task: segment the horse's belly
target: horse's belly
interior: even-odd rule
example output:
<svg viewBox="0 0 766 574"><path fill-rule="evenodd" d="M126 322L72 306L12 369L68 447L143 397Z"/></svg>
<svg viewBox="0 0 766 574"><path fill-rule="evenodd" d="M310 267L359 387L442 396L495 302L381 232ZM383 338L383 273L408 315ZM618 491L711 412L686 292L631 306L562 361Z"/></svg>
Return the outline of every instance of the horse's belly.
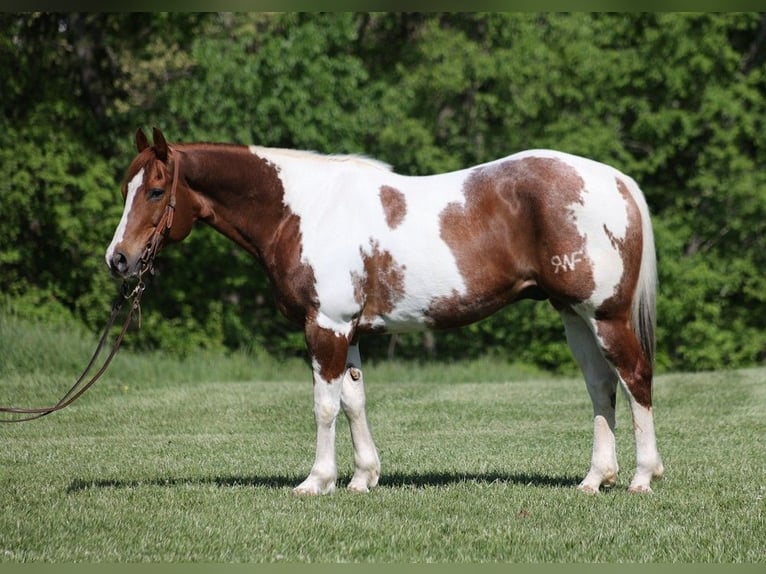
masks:
<svg viewBox="0 0 766 574"><path fill-rule="evenodd" d="M434 270L429 274L417 273L410 267L403 265L398 276L389 275L384 278L379 275L373 282L367 275L359 325L376 331L401 332L423 330L433 326L430 314L435 302L441 299L464 291L464 287L454 269Z"/></svg>

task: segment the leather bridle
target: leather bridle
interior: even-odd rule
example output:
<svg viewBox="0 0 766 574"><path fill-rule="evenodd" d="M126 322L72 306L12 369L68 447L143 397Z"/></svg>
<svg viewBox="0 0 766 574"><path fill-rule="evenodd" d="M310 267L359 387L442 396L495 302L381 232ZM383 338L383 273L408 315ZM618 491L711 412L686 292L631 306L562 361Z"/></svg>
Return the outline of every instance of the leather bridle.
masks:
<svg viewBox="0 0 766 574"><path fill-rule="evenodd" d="M173 223L175 211L177 188L179 179L180 161L180 154L173 154L177 156L174 161L174 168L169 201L164 212L157 224L139 260L140 266L138 272L138 283L141 284L143 276L146 272L153 273L153 266L154 260L161 246L163 238L169 233Z"/></svg>
<svg viewBox="0 0 766 574"><path fill-rule="evenodd" d="M134 285L127 279L123 281L118 294L112 306L112 311L89 363L73 385L54 405L36 408L0 407L0 413L11 414L10 418L0 418L0 423L11 423L35 420L67 407L81 396L104 374L117 352L134 317L138 313L140 326L140 302L145 289L144 274L154 274L154 260L161 247L163 239L168 235L173 224L180 167L180 154L175 154L174 168L170 199L147 244L139 260L139 267ZM85 380L94 365L106 342L110 331L125 302L132 300L129 311L105 361L99 369L89 380Z"/></svg>

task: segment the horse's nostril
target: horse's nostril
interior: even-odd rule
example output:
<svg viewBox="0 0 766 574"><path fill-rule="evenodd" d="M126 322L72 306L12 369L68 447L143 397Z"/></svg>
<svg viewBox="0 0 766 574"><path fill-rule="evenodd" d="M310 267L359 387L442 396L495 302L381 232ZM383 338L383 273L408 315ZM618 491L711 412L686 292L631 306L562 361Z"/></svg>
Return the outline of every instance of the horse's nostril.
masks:
<svg viewBox="0 0 766 574"><path fill-rule="evenodd" d="M111 266L112 270L120 274L126 273L128 267L128 263L126 255L120 251L116 251L112 256L111 261Z"/></svg>

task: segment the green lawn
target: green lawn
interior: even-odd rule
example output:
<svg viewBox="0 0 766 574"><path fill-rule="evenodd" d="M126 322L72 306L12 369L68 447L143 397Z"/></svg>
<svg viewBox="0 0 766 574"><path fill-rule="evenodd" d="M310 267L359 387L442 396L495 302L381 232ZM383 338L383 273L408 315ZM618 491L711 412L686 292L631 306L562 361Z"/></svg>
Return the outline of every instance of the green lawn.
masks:
<svg viewBox="0 0 766 574"><path fill-rule="evenodd" d="M381 485L365 496L341 490L325 497L295 498L290 491L307 473L313 460L314 434L310 377L300 362L280 365L262 358L198 356L184 362L122 353L104 380L67 410L30 423L0 426L0 562L36 561L375 562L613 561L618 562L763 562L766 556L766 369L659 376L656 385L656 422L667 474L651 495L629 495L626 490L634 466L631 422L624 400L619 399L618 446L622 471L619 486L598 496L583 495L574 488L588 468L591 444L590 404L580 378L554 378L493 361L451 365L380 364L366 370L369 415L383 464ZM92 347L88 337L52 335L45 330L0 315L0 403L46 404L70 384ZM339 423L339 466L345 483L352 472L350 439L344 422Z"/></svg>

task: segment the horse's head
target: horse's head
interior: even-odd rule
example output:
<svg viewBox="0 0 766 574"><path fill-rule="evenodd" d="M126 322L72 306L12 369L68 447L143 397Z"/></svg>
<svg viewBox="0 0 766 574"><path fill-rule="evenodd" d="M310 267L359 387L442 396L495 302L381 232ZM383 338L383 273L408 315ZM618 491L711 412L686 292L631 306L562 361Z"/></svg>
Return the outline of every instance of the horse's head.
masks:
<svg viewBox="0 0 766 574"><path fill-rule="evenodd" d="M180 153L169 146L160 130L153 128L153 145L150 146L146 136L141 129L137 130L135 138L138 154L128 169L122 191L125 204L123 213L112 240L106 252L106 263L114 274L126 278L138 275L150 250L155 254L165 241L180 241L190 233L193 221L186 198L188 190L180 179Z"/></svg>

